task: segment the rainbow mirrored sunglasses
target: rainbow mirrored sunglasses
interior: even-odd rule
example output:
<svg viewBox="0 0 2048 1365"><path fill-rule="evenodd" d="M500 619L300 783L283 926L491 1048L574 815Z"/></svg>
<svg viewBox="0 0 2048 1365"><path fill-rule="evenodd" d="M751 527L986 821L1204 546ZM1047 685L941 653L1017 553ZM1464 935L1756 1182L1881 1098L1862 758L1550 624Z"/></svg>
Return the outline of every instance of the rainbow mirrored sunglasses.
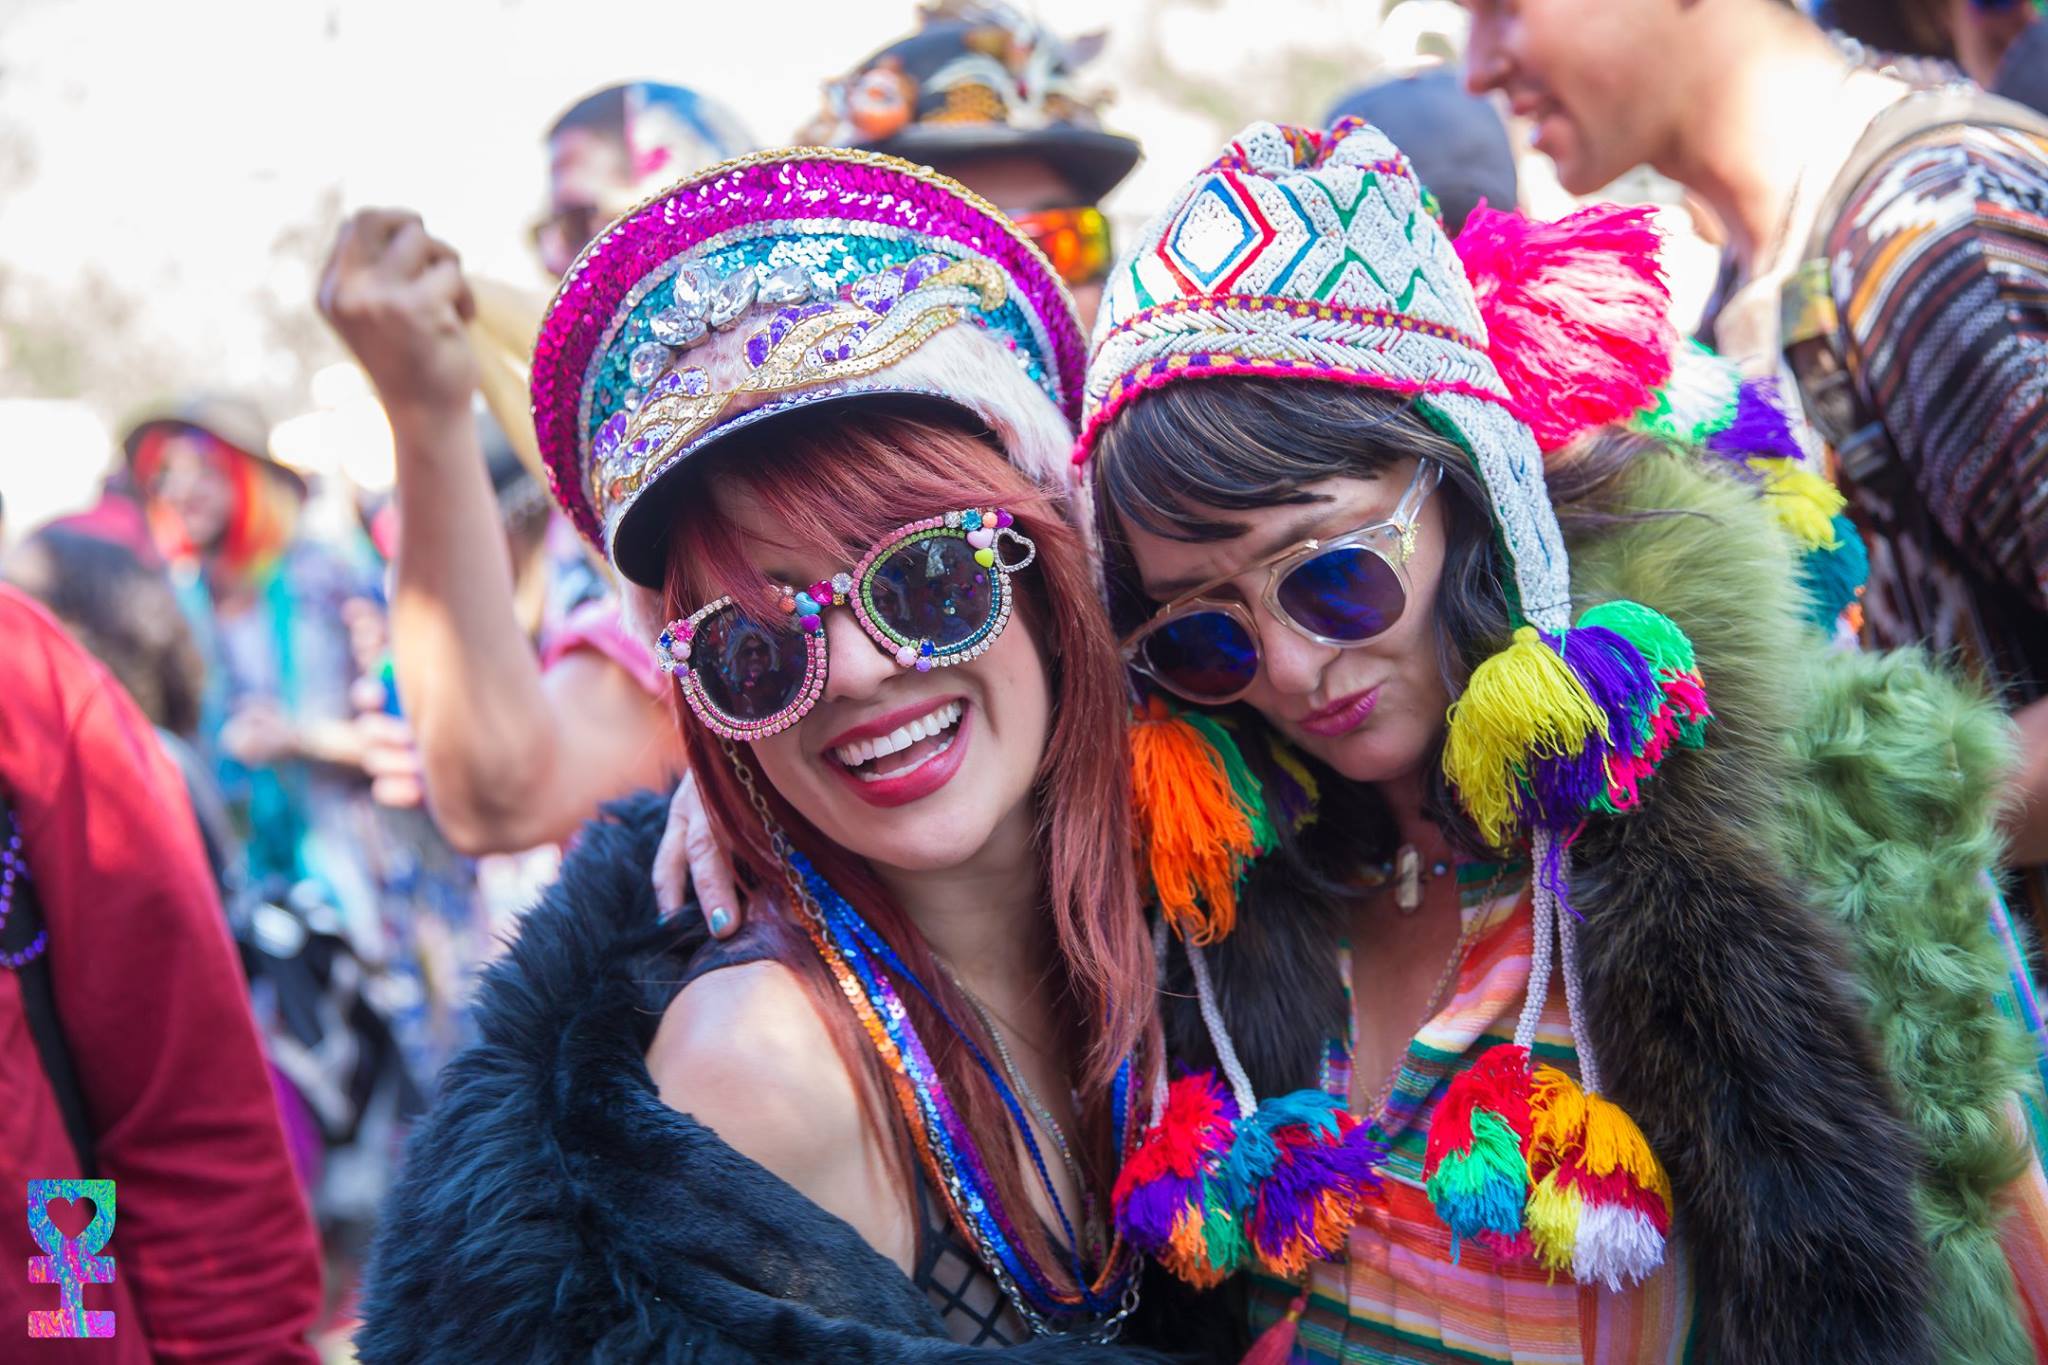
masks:
<svg viewBox="0 0 2048 1365"><path fill-rule="evenodd" d="M1114 258L1110 227L1104 214L1094 206L1085 206L1018 213L1010 220L1043 251L1064 283L1071 287L1099 282L1107 277Z"/></svg>
<svg viewBox="0 0 2048 1365"><path fill-rule="evenodd" d="M778 587L781 620L762 621L744 614L733 597L723 596L664 628L655 646L659 667L675 677L691 709L707 728L723 738L749 741L769 737L800 722L824 692L828 665L823 613L830 606L847 606L864 632L902 668L922 671L969 662L989 649L1011 618L1010 576L1035 561L1036 547L1003 509L966 509L905 524L880 539L853 568L801 589ZM1014 561L1002 557L1005 546L1022 550Z"/></svg>

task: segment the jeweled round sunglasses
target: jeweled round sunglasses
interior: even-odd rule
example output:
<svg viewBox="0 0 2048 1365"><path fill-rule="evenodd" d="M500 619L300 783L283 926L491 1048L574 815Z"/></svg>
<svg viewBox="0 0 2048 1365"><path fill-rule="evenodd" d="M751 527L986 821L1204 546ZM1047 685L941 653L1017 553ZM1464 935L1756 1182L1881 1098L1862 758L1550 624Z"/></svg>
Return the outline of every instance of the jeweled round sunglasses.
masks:
<svg viewBox="0 0 2048 1365"><path fill-rule="evenodd" d="M1185 700L1212 705L1235 701L1249 691L1261 667L1260 637L1250 606L1238 596L1218 596L1218 590L1231 581L1264 570L1268 574L1261 600L1276 618L1309 639L1337 648L1359 647L1392 628L1403 614L1410 589L1405 566L1413 554L1418 513L1442 477L1439 465L1424 460L1390 517L1329 540L1307 539L1174 597L1123 642L1125 656L1135 667Z"/></svg>
<svg viewBox="0 0 2048 1365"><path fill-rule="evenodd" d="M664 628L656 644L657 661L677 680L692 711L712 732L734 741L764 739L801 721L824 691L828 666L824 610L846 605L864 632L902 668L922 671L964 663L984 653L1002 632L1013 611L1009 577L1035 560L1034 542L1012 527L1011 513L1002 509L966 509L909 523L882 537L852 569L802 588L779 587L780 620L762 621L744 614L733 597L723 596Z"/></svg>

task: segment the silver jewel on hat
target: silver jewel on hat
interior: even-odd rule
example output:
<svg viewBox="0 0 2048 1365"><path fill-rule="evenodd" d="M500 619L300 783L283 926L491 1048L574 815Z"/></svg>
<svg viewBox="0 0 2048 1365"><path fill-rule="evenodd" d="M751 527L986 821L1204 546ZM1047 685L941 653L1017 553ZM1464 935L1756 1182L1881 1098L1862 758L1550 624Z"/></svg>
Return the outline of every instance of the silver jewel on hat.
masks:
<svg viewBox="0 0 2048 1365"><path fill-rule="evenodd" d="M747 266L721 276L699 261L679 268L671 288L672 305L650 316L647 324L656 344L671 351L683 350L703 342L713 330L724 330L736 324L757 303L780 307L803 302L817 291L809 272L799 264L788 264L760 278ZM657 360L650 343L635 350L629 358L629 369L636 382L645 383L643 369L651 380L673 357L665 354Z"/></svg>
<svg viewBox="0 0 2048 1365"><path fill-rule="evenodd" d="M709 268L699 262L683 265L677 272L671 289L675 309L688 316L701 318L706 314L709 298L717 280Z"/></svg>
<svg viewBox="0 0 2048 1365"><path fill-rule="evenodd" d="M756 298L758 280L751 269L742 269L717 280L708 297L704 320L713 328L726 329L744 315Z"/></svg>
<svg viewBox="0 0 2048 1365"><path fill-rule="evenodd" d="M643 342L634 349L629 358L629 376L633 384L644 387L650 384L664 372L673 357L668 346L658 341Z"/></svg>
<svg viewBox="0 0 2048 1365"><path fill-rule="evenodd" d="M768 273L760 282L756 297L763 305L784 306L805 302L811 295L814 288L809 274L801 265L788 264Z"/></svg>
<svg viewBox="0 0 2048 1365"><path fill-rule="evenodd" d="M678 308L672 307L651 316L648 321L649 330L658 342L670 348L683 349L701 342L708 334L709 329L702 315L690 315Z"/></svg>

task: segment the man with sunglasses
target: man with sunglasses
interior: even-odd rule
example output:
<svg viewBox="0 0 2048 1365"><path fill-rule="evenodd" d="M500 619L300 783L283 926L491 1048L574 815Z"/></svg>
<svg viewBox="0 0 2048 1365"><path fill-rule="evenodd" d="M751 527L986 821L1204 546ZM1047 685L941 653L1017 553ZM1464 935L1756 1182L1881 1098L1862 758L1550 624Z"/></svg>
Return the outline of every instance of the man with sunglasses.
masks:
<svg viewBox="0 0 2048 1365"><path fill-rule="evenodd" d="M880 50L826 87L824 110L797 137L798 142L866 148L932 166L993 202L1044 251L1072 293L1085 325L1090 327L1115 252L1099 201L1126 177L1141 156L1138 142L1099 127L1099 97L1085 93L1078 70L1101 51L1102 34L1065 42L1006 5L974 0L948 0L927 8L920 30Z"/></svg>

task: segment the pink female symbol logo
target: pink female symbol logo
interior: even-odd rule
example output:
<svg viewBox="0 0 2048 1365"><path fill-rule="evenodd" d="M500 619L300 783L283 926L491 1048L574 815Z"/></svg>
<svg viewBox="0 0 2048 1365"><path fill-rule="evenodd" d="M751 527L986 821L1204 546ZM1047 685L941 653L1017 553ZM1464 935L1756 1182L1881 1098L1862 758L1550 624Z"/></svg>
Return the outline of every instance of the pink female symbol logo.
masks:
<svg viewBox="0 0 2048 1365"><path fill-rule="evenodd" d="M54 1284L60 1287L60 1308L28 1313L28 1335L32 1338L112 1338L116 1333L116 1314L110 1310L87 1310L84 1305L84 1286L115 1283L115 1258L97 1254L107 1245L116 1224L114 1180L61 1179L27 1181L27 1218L32 1237L46 1254L28 1260L28 1279L30 1284ZM49 1205L53 1200L72 1200L89 1199L95 1211L89 1224L74 1237L59 1229L50 1218Z"/></svg>

